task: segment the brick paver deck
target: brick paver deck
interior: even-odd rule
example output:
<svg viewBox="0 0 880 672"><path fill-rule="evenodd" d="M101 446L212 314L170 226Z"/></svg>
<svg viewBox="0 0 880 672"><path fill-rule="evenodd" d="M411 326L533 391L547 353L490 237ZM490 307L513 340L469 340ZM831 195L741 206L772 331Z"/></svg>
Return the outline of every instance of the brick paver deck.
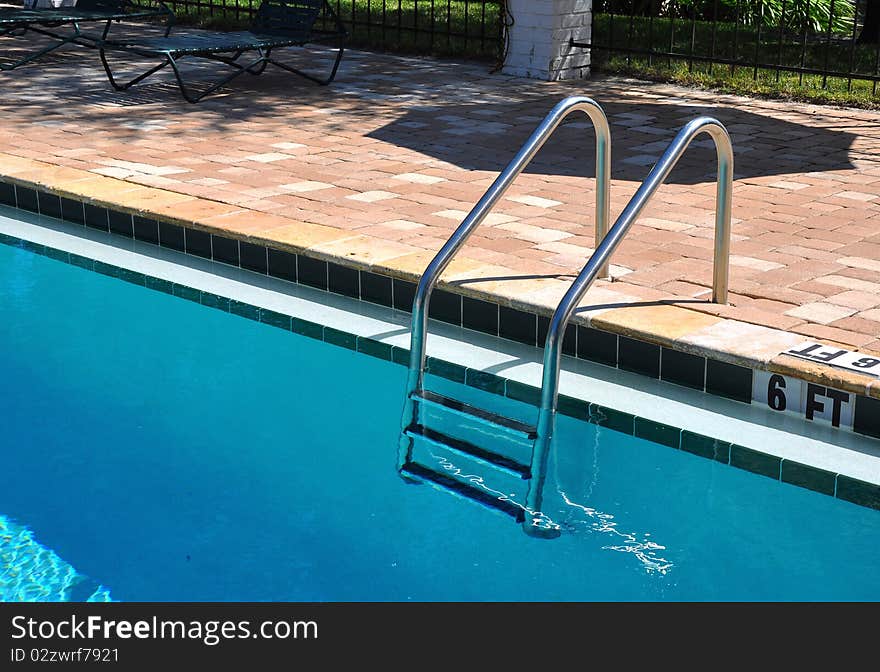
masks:
<svg viewBox="0 0 880 672"><path fill-rule="evenodd" d="M604 108L612 127L612 219L619 213L682 124L699 115L713 115L731 131L735 156L730 301L728 307L707 303L711 287L715 156L709 138L698 140L661 188L612 261L613 282L598 281L584 303L674 302L688 308L867 350L880 349L880 113L777 101L763 101L616 78L599 77L573 83L551 83L490 74L487 65L348 51L334 84L322 88L278 71L239 79L224 93L194 106L184 102L169 78L159 76L123 94L110 89L94 51L73 48L35 65L4 73L0 113L0 175L13 155L94 174L94 187L120 195L145 185L187 196L163 205L178 217L197 207L200 216L244 234L252 228L282 242L291 231L314 236L317 251L419 273L545 115L563 96L588 95ZM491 291L500 284L517 287L520 296L554 305L593 249L594 139L588 118L573 116L545 147L462 251L457 281Z"/></svg>

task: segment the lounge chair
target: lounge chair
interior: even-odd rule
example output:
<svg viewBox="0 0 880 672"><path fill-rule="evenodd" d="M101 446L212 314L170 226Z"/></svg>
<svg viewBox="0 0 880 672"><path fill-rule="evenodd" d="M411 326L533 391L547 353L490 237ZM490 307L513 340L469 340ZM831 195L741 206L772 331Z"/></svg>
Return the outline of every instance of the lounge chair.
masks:
<svg viewBox="0 0 880 672"><path fill-rule="evenodd" d="M195 103L241 74L259 75L271 64L322 85L330 83L335 77L343 52L347 32L326 0L263 0L248 31L232 32L213 32L121 41L107 40L100 45L100 56L111 85L117 90L125 90L156 72L168 66L172 68L182 94L187 101ZM309 74L279 61L271 56L274 49L333 40L337 47L336 57L329 74L323 78ZM200 92L194 92L185 84L178 62L185 58L209 59L233 67L232 72ZM125 83L118 82L112 71L107 58L108 53L120 50L150 59L160 59L159 63ZM327 20L335 26L333 30L315 28L323 9ZM249 53L253 58L243 58Z"/></svg>
<svg viewBox="0 0 880 672"><path fill-rule="evenodd" d="M131 0L78 0L75 6L35 8L0 6L0 36L23 36L30 32L50 38L51 42L10 63L0 63L0 70L11 70L35 60L67 44L75 44L95 48L106 38L113 23L122 20L133 20L163 18L166 24L165 35L169 33L174 20L174 14L164 3L156 1L149 5L136 3ZM103 31L99 34L83 32L80 23L104 22Z"/></svg>

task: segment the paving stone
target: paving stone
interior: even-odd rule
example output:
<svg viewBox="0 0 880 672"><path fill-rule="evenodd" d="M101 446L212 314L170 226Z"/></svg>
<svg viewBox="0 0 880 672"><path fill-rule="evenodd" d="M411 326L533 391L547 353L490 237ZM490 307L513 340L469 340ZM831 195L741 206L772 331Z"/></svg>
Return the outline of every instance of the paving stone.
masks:
<svg viewBox="0 0 880 672"><path fill-rule="evenodd" d="M1 128L0 174L98 203L117 202L135 210L148 209L278 243L292 249L321 248L321 254L347 256L346 240L360 263L378 259L390 270L415 258L407 272L418 273L462 221L555 102L578 91L578 84L521 79L486 73L483 66L452 60L376 54L350 49L335 82L291 103L287 75L274 72L229 85L229 95L214 97L180 115L180 94L172 87L114 92L89 69L77 69L49 59L38 68L23 68L6 81ZM680 126L696 114L719 114L732 135L736 160L729 306L697 302L691 310L747 325L740 338L758 338L764 345L741 352L761 357L787 339L753 331L762 324L788 336L820 338L857 347L877 347L877 335L866 333L880 318L880 111L847 110L782 101L760 100L598 75L590 78L591 95L604 107L615 132L610 212L612 223ZM591 155L581 150L593 126L580 119L564 125L494 207L465 246L468 263L513 274L552 275L575 273L595 246L595 181ZM715 206L714 159L711 141L701 137L676 167L612 257L613 289L627 301L704 300L712 285ZM519 293L550 297L559 288L536 279ZM35 125L34 119L53 114L60 96L65 100L65 114ZM700 343L729 343L710 331ZM93 93L80 99L68 97L77 88Z"/></svg>
<svg viewBox="0 0 880 672"><path fill-rule="evenodd" d="M807 321L823 324L828 324L852 315L857 311L853 308L839 306L829 303L818 302L814 303L810 303L785 311L785 314L791 317L797 317Z"/></svg>
<svg viewBox="0 0 880 672"><path fill-rule="evenodd" d="M372 190L344 197L354 201L359 201L367 203L372 203L393 198L397 198L398 194L393 193L380 190Z"/></svg>

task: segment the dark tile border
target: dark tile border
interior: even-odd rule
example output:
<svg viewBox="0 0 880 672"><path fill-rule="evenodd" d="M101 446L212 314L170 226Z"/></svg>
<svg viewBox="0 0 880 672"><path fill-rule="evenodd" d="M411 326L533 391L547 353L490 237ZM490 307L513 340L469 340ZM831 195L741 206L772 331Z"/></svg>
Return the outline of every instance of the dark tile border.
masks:
<svg viewBox="0 0 880 672"><path fill-rule="evenodd" d="M587 401L561 394L559 394L557 404L557 412L580 420L589 420L594 405Z"/></svg>
<svg viewBox="0 0 880 672"><path fill-rule="evenodd" d="M360 286L359 271L356 269L340 266L336 264L328 264L328 288L330 292L358 299L360 298Z"/></svg>
<svg viewBox="0 0 880 672"><path fill-rule="evenodd" d="M631 414L619 411L596 404L590 404L589 413L589 421L600 426L629 435L634 435L635 431L635 417Z"/></svg>
<svg viewBox="0 0 880 672"><path fill-rule="evenodd" d="M505 306L499 306L498 317L498 336L532 346L537 346L537 315L524 312Z"/></svg>
<svg viewBox="0 0 880 672"><path fill-rule="evenodd" d="M652 442L674 448L679 448L681 443L681 436L682 430L673 426L639 417L634 417L634 436L648 440Z"/></svg>
<svg viewBox="0 0 880 672"><path fill-rule="evenodd" d="M792 461L783 460L781 467L781 481L828 495L834 495L835 489L836 474Z"/></svg>
<svg viewBox="0 0 880 672"><path fill-rule="evenodd" d="M241 268L248 270L264 275L268 275L268 250L266 246L262 246L242 241L239 241L239 264Z"/></svg>
<svg viewBox="0 0 880 672"><path fill-rule="evenodd" d="M139 216L133 216L133 233L136 240L153 244L158 245L160 241L159 236L159 221ZM62 207L64 210L64 200L62 200Z"/></svg>
<svg viewBox="0 0 880 672"><path fill-rule="evenodd" d="M84 203L84 225L88 227L103 231L109 231L109 213L107 209L98 207L88 203ZM183 251L182 241L182 237L180 250Z"/></svg>
<svg viewBox="0 0 880 672"><path fill-rule="evenodd" d="M661 346L624 336L618 336L618 368L657 379L660 375L660 364Z"/></svg>
<svg viewBox="0 0 880 672"><path fill-rule="evenodd" d="M318 259L191 228L158 221L52 195L0 181L0 203L31 209L35 201L60 204L49 209L62 220L120 234L130 238L296 283L407 312L411 311L416 285L411 282ZM437 288L432 294L428 315L434 319L532 346L542 346L546 338L550 318ZM660 346L580 325L568 324L561 349L568 356L632 371L655 378L661 378ZM728 386L705 388L690 372L706 366L706 358L679 353L663 348L669 358L683 357L688 359L688 369L666 367L662 379L729 396Z"/></svg>
<svg viewBox="0 0 880 672"><path fill-rule="evenodd" d="M729 464L730 460L730 453L731 443L722 441L685 430L682 430L680 448L684 451L725 464Z"/></svg>
<svg viewBox="0 0 880 672"><path fill-rule="evenodd" d="M367 271L359 271L333 263L153 220L67 199L49 194L0 181L0 203L36 212L46 203L46 214L59 212L64 221L99 229L261 273L400 310L410 311L416 284ZM880 509L880 486L804 465L560 394L557 412L611 430L647 439L666 446L875 509ZM562 351L577 358L622 368L751 404L751 369L672 350L581 325L568 325ZM410 364L408 350L170 282L0 234L0 243L27 250L128 282L358 352L403 366ZM460 298L460 326L530 344L534 325L535 344L540 346L546 336L548 318L464 296ZM536 406L540 403L540 389L490 373L429 357L425 372ZM855 395L854 432L880 439L880 400ZM440 307L432 317L456 324L457 295L438 289ZM701 385L699 371L702 365L706 371ZM624 364L620 367L622 341ZM660 365L653 365L656 352Z"/></svg>
<svg viewBox="0 0 880 672"><path fill-rule="evenodd" d="M207 259L212 259L212 238L211 234L200 230L183 228L185 253L189 254Z"/></svg>
<svg viewBox="0 0 880 672"><path fill-rule="evenodd" d="M880 486L780 458L589 402L560 394L558 406L558 413L615 431L646 439L662 445L801 487L806 488L860 505L880 510ZM24 249L134 284L158 291L287 331L315 339L400 365L408 365L409 352L405 349L283 314L121 268L0 234L0 243ZM540 389L484 371L429 357L427 363L427 373L537 406L540 402Z"/></svg>
<svg viewBox="0 0 880 672"><path fill-rule="evenodd" d="M108 213L109 231L128 238L133 238L133 217L131 214L110 210L109 209ZM41 197L41 208L43 199ZM60 210L60 202L59 207Z"/></svg>
<svg viewBox="0 0 880 672"><path fill-rule="evenodd" d="M27 210L32 212L39 213L39 205L38 192L34 189L20 187L16 185L16 195L17 207L21 209Z"/></svg>
<svg viewBox="0 0 880 672"><path fill-rule="evenodd" d="M17 207L16 192L14 185L6 182L0 182L0 204L1 204L13 207Z"/></svg>
<svg viewBox="0 0 880 672"><path fill-rule="evenodd" d="M876 438L880 438L880 400L859 395L856 396L854 414L854 431L869 436Z"/></svg>
<svg viewBox="0 0 880 672"><path fill-rule="evenodd" d="M429 305L429 317L435 319L455 325L461 325L462 319L462 296L445 290L437 289L431 294Z"/></svg>
<svg viewBox="0 0 880 672"><path fill-rule="evenodd" d="M661 357L661 373L660 378L665 381L703 391L705 387L705 380L706 358L699 356L663 347Z"/></svg>
<svg viewBox="0 0 880 672"><path fill-rule="evenodd" d="M752 370L744 367L713 359L707 359L706 365L705 390L710 393L745 403L750 404L752 399Z"/></svg>
<svg viewBox="0 0 880 672"><path fill-rule="evenodd" d="M779 480L781 477L781 467L782 459L776 456L770 455L748 448L734 444L731 445L730 462L731 465L751 472Z"/></svg>
<svg viewBox="0 0 880 672"><path fill-rule="evenodd" d="M578 325L576 329L576 354L578 358L614 367L618 364L618 336L612 333Z"/></svg>
<svg viewBox="0 0 880 672"><path fill-rule="evenodd" d="M239 245L239 241L224 237L211 234L211 249L214 262L215 261L233 266L240 266Z"/></svg>

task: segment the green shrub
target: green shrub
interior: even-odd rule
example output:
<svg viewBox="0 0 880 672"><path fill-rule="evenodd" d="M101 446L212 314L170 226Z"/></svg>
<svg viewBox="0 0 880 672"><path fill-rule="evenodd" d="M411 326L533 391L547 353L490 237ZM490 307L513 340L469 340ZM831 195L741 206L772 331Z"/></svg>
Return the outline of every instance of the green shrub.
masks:
<svg viewBox="0 0 880 672"><path fill-rule="evenodd" d="M855 10L853 0L720 0L724 5L735 12L738 4L741 21L747 25L756 25L761 22L765 27L778 28L800 33L806 30L825 34L831 28L832 32L852 33Z"/></svg>
<svg viewBox="0 0 880 672"><path fill-rule="evenodd" d="M855 0L605 0L596 4L598 13L613 13L619 15L647 16L704 21L737 21L744 25L753 27L759 25L768 28L783 29L790 32L801 33L805 30L825 34L830 26L833 32L852 33L855 12Z"/></svg>

